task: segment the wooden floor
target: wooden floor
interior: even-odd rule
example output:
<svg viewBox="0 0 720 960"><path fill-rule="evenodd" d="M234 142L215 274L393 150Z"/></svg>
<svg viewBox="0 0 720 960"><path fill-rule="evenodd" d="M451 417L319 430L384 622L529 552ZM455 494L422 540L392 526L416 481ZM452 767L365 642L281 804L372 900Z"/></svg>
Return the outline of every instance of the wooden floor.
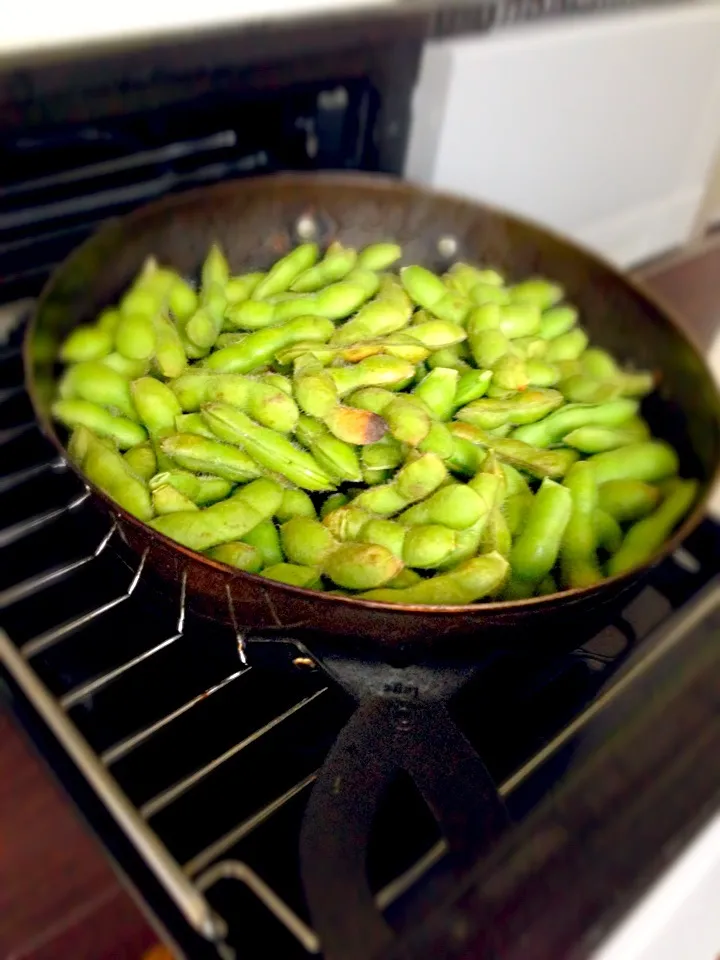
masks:
<svg viewBox="0 0 720 960"><path fill-rule="evenodd" d="M0 960L138 960L153 940L152 932L109 868L99 845L88 833L72 807L8 716L0 713ZM720 323L720 237L696 248L645 266L636 275L684 318L686 326L701 346L708 348Z"/></svg>

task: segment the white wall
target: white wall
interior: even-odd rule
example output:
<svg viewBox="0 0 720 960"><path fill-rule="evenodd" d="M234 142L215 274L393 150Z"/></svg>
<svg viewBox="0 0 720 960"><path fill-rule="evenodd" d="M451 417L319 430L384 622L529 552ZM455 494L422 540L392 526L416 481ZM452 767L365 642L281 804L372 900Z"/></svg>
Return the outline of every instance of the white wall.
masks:
<svg viewBox="0 0 720 960"><path fill-rule="evenodd" d="M564 231L625 265L682 243L689 233L720 139L720 4L714 2L619 14L587 17L536 26L514 27L485 36L428 44L415 97L407 177L507 207Z"/></svg>

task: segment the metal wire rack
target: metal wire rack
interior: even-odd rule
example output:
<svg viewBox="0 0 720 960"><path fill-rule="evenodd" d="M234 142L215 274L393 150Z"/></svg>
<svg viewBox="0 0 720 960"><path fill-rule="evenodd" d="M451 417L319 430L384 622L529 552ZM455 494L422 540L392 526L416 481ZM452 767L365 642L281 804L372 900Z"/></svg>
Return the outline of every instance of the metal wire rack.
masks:
<svg viewBox="0 0 720 960"><path fill-rule="evenodd" d="M297 833L305 801L331 742L353 709L348 697L321 671L303 644L290 637L264 642L187 616L184 582L173 608L155 593L141 556L131 570L116 552L119 532L91 510L90 495L38 433L22 389L19 349L13 345L0 352L1 383L16 377L0 394L0 457L11 469L0 481L0 659L193 929L210 942L223 960L235 957L233 928L239 917L253 917L262 930L270 921L285 957L319 954L322 947L307 915L297 869ZM409 815L411 838L376 876L377 906L386 911L443 858L444 842L421 818ZM503 781L498 790L506 799L567 742L622 685L632 680L632 670ZM636 601L635 619L645 634L671 611L671 603L651 587L652 603ZM611 661L628 640L613 626L615 649L605 629L595 651L585 651L596 669ZM701 565L690 551L681 551L673 563L678 576L698 578Z"/></svg>

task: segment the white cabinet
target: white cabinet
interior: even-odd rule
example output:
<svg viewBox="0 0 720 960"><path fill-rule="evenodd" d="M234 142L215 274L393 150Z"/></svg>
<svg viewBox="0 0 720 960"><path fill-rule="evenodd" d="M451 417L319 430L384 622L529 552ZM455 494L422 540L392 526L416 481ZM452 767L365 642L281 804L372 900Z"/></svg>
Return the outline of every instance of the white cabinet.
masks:
<svg viewBox="0 0 720 960"><path fill-rule="evenodd" d="M623 264L638 261L683 242L690 231L720 140L720 3L702 3L509 28L484 36L431 43L426 49L416 94L407 169L407 177L507 207L558 228Z"/></svg>

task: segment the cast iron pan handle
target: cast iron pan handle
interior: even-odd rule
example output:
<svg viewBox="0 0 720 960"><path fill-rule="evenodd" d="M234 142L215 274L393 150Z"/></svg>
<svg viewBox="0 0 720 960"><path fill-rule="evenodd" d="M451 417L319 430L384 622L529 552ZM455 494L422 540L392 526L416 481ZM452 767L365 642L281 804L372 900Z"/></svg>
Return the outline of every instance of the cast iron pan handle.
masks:
<svg viewBox="0 0 720 960"><path fill-rule="evenodd" d="M449 848L443 865L459 874L474 863L507 825L507 816L494 785L481 760L440 703L418 702L377 696L363 701L338 737L325 762L308 801L300 837L300 866L313 925L318 935L325 960L365 960L391 948L396 936L377 908L367 878L365 857L379 799L399 769L409 773L437 820Z"/></svg>

